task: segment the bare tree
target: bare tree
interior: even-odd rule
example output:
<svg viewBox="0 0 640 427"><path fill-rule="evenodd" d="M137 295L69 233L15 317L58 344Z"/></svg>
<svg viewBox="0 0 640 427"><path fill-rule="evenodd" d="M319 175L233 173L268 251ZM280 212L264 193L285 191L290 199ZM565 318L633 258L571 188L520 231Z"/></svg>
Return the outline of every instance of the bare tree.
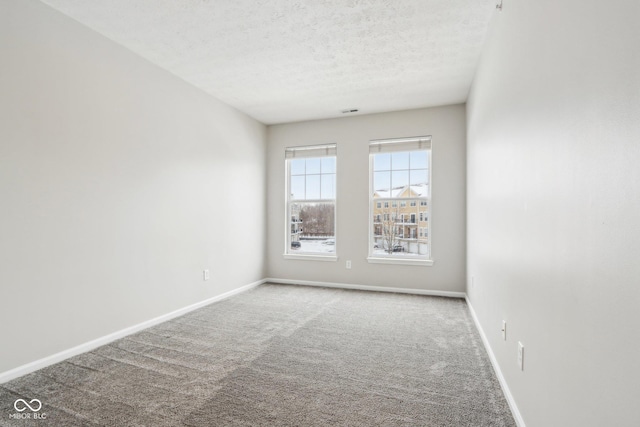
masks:
<svg viewBox="0 0 640 427"><path fill-rule="evenodd" d="M395 246L399 243L400 239L397 222L400 217L400 211L396 204L396 207L390 207L382 209L382 217L380 222L381 226L381 232L383 248L387 253L392 254ZM392 206L391 202L389 206Z"/></svg>
<svg viewBox="0 0 640 427"><path fill-rule="evenodd" d="M333 204L325 203L321 203L317 204L311 204L303 206L300 213L300 218L303 223L303 231L305 235L318 236L335 236L335 226L334 222L335 214L335 207Z"/></svg>

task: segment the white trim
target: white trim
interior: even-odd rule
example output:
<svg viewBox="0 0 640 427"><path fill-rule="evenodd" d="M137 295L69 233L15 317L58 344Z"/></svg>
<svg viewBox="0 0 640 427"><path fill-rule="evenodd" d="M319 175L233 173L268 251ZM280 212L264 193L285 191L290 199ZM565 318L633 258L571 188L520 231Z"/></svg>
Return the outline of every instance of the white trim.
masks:
<svg viewBox="0 0 640 427"><path fill-rule="evenodd" d="M465 299L470 312L474 321L476 327L480 335L486 351L492 364L500 385L510 408L513 416L518 427L526 427L521 414L517 406L514 398L502 373L496 357L491 348L486 335L483 330L478 318L467 296L465 294Z"/></svg>
<svg viewBox="0 0 640 427"><path fill-rule="evenodd" d="M286 253L282 255L284 259L296 260L311 261L321 261L336 262L339 258L335 255L331 255L327 256L323 255L311 254L306 255L300 254L286 254Z"/></svg>
<svg viewBox="0 0 640 427"><path fill-rule="evenodd" d="M384 140L371 140L370 144L388 143L393 144L404 141L417 141L427 137L429 143L428 147L411 149L410 151L427 151L428 155L428 195L424 197L391 197L374 199L374 168L373 170L374 163L373 156L379 153L370 151L369 156L369 217L368 256L367 260L371 263L388 264L432 266L434 261L431 259L427 260L423 259L418 262L414 260L388 262L374 255L374 246L375 238L374 234L375 226L375 221L373 216L375 211L374 204L379 200L384 203L401 201L409 201L410 207L416 207L418 214L421 210L422 206L422 202L426 202L428 208L422 212L432 213L428 215L427 227L428 233L426 238L429 255L433 259L433 247L431 237L431 233L433 217L432 171L433 167L433 148L431 136L421 137L400 138ZM416 227L419 227L419 222L415 221ZM412 186L410 181L408 187ZM416 203L419 199L420 204ZM412 211L407 214L411 215ZM393 172L392 168L389 172Z"/></svg>
<svg viewBox="0 0 640 427"><path fill-rule="evenodd" d="M214 297L205 300L182 308L132 326L126 328L74 347L18 367L11 370L0 373L0 384L49 366L69 358L92 350L96 348L139 331L175 318L210 304L249 290L265 283L265 279L257 281Z"/></svg>
<svg viewBox="0 0 640 427"><path fill-rule="evenodd" d="M374 205L377 201L373 200L373 157L371 153L369 153L369 158L368 177L369 181L368 208L368 253L369 257L372 253L372 249L374 244L374 238L373 236L375 228L374 219L373 215L375 210ZM384 213L383 215L383 221L384 219Z"/></svg>
<svg viewBox="0 0 640 427"><path fill-rule="evenodd" d="M393 264L402 265L425 266L433 266L434 262L433 260L421 259L398 258L386 257L375 257L371 256L366 258L369 263L380 264Z"/></svg>
<svg viewBox="0 0 640 427"><path fill-rule="evenodd" d="M265 279L265 283L272 283L323 287L349 289L372 291L382 292L399 293L422 295L439 296L457 298L465 298L465 292L457 292L434 290L407 288L401 288L377 286L354 284L313 281L272 278Z"/></svg>
<svg viewBox="0 0 640 427"><path fill-rule="evenodd" d="M290 162L285 158L284 164L285 166L285 193L284 197L285 209L285 216L284 214L285 223L284 232L285 230L284 252L285 254L289 252L291 243L291 224L290 197Z"/></svg>

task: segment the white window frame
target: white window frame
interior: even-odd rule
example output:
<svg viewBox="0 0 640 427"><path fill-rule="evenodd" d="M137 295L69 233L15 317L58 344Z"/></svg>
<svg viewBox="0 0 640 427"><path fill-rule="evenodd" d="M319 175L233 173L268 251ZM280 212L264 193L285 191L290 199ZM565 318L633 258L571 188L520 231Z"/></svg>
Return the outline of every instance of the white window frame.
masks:
<svg viewBox="0 0 640 427"><path fill-rule="evenodd" d="M433 266L434 262L432 241L431 236L431 229L433 221L432 178L432 169L433 147L431 140L431 136L423 136L419 137L400 138L370 141L369 168L369 238L368 236L369 245L367 261L370 263L383 264L411 265L416 266ZM419 149L424 149L429 150L428 163L428 185L429 191L425 201L427 204L429 213L427 226L424 231L428 239L428 257L421 258L407 257L404 258L392 255L387 255L373 254L374 244L374 222L373 220L375 199L373 198L374 192L374 185L373 174L374 176L373 159L375 154L372 150L372 146L376 145L380 147L392 147L386 144L396 144L397 149L392 149L389 151L413 151ZM405 199L409 200L411 207L417 207L418 203L414 203L415 198ZM394 198L395 201L402 201L402 198ZM390 205L383 200L385 206ZM401 146L408 149L399 149ZM419 148L425 146L429 148ZM418 221L415 225L419 226ZM416 229L416 237L418 232Z"/></svg>
<svg viewBox="0 0 640 427"><path fill-rule="evenodd" d="M337 203L338 160L336 144L325 144L321 145L316 145L292 147L287 147L285 151L285 244L283 259L298 260L321 261L334 262L338 260L338 243L337 212L338 208ZM299 254L291 253L291 205L294 203L327 203L331 201L334 205L334 246L335 250L333 253L309 252ZM335 157L335 186L333 199L313 199L291 200L291 169L290 160L294 158L300 158L302 157L310 158L327 157ZM296 157L296 153L300 154Z"/></svg>

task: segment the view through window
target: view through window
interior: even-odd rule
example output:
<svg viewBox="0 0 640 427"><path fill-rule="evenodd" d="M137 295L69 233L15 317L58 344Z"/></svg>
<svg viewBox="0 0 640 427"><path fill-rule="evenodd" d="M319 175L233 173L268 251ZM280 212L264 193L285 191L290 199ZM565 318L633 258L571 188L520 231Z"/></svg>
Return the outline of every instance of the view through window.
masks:
<svg viewBox="0 0 640 427"><path fill-rule="evenodd" d="M336 144L318 146L294 147L286 148L287 185L287 254L335 256L336 246L335 220L336 216Z"/></svg>
<svg viewBox="0 0 640 427"><path fill-rule="evenodd" d="M430 231L431 208L430 203L431 187L430 183L431 137L418 137L387 140L377 140L370 143L371 186L370 195L370 243L369 256L376 258L427 260L431 258Z"/></svg>

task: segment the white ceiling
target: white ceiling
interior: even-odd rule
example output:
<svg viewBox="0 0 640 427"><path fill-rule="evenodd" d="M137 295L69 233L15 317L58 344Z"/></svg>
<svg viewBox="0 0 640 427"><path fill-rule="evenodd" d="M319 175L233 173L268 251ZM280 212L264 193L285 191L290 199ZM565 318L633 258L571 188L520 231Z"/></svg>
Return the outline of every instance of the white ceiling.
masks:
<svg viewBox="0 0 640 427"><path fill-rule="evenodd" d="M270 124L341 116L342 109L359 108L361 114L452 104L466 101L489 21L495 10L496 0L63 0L42 1L225 102L266 124Z"/></svg>

